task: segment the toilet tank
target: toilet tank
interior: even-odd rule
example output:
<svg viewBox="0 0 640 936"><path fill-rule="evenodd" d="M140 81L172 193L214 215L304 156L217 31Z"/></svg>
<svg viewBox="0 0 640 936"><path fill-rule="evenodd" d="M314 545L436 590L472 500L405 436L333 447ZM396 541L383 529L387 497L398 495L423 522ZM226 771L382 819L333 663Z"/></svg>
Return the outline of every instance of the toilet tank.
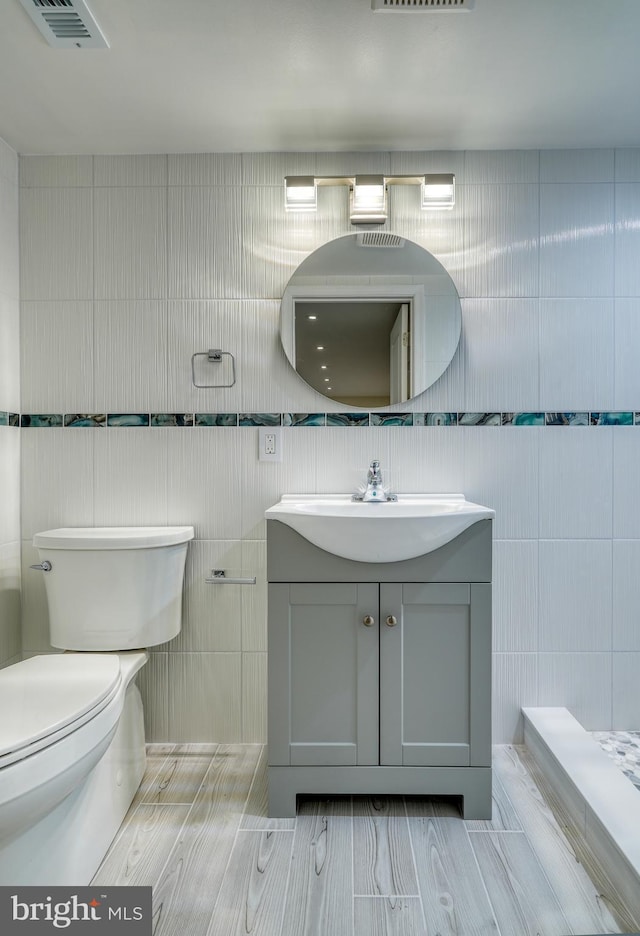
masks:
<svg viewBox="0 0 640 936"><path fill-rule="evenodd" d="M51 565L50 571L43 571L49 614L51 645L62 649L96 651L136 649L161 644L175 637L181 629L182 591L188 542L195 536L193 526L175 527L128 527L66 528L37 533L32 541L38 550L41 562L48 561Z"/></svg>

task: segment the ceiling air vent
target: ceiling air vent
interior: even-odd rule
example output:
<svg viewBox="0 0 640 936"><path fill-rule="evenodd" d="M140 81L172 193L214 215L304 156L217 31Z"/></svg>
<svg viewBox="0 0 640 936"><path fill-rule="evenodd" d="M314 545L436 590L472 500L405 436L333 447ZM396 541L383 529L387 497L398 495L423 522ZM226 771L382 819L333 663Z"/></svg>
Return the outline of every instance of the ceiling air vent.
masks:
<svg viewBox="0 0 640 936"><path fill-rule="evenodd" d="M356 235L358 246L363 247L390 248L399 248L404 246L405 239L397 235L384 232L361 232Z"/></svg>
<svg viewBox="0 0 640 936"><path fill-rule="evenodd" d="M371 8L376 11L382 10L389 11L421 11L425 12L429 11L446 10L467 11L473 9L475 5L475 0L371 0Z"/></svg>
<svg viewBox="0 0 640 936"><path fill-rule="evenodd" d="M84 0L18 0L22 5L50 46L57 48L109 48L108 42Z"/></svg>

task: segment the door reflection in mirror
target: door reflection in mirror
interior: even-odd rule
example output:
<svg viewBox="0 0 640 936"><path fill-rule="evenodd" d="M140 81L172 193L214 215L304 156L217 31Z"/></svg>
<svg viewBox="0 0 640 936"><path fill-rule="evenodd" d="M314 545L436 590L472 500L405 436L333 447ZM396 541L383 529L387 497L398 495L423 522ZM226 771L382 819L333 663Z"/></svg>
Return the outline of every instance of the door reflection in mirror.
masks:
<svg viewBox="0 0 640 936"><path fill-rule="evenodd" d="M346 300L301 300L295 302L295 369L310 386L334 400L361 407L377 407L407 400L410 396L410 346L409 303L384 300Z"/></svg>

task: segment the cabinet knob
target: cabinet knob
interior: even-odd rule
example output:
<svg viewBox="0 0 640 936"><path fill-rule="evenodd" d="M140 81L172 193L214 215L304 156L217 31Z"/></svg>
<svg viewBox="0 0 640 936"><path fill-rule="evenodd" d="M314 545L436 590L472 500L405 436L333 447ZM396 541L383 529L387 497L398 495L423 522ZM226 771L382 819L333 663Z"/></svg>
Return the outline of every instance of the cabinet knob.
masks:
<svg viewBox="0 0 640 936"><path fill-rule="evenodd" d="M371 615L366 615L363 619L363 624L368 627L372 627L375 623L375 618Z"/></svg>
<svg viewBox="0 0 640 936"><path fill-rule="evenodd" d="M386 622L385 622L388 627L393 627L397 625L397 619L394 615L390 615L386 617Z"/></svg>

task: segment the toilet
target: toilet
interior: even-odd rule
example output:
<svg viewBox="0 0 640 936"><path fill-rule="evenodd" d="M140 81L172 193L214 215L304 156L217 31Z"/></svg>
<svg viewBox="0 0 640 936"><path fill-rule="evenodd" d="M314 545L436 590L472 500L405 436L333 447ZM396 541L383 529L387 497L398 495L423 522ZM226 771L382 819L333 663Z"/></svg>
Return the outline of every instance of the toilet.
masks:
<svg viewBox="0 0 640 936"><path fill-rule="evenodd" d="M183 580L188 541L194 538L193 526L145 527L64 528L36 534L33 541L41 560L33 574L43 574L49 611L50 643L65 652L36 656L0 670L0 885L87 885L93 877L130 806L145 769L145 742L142 700L134 679L149 658L145 648L169 641L180 632Z"/></svg>

